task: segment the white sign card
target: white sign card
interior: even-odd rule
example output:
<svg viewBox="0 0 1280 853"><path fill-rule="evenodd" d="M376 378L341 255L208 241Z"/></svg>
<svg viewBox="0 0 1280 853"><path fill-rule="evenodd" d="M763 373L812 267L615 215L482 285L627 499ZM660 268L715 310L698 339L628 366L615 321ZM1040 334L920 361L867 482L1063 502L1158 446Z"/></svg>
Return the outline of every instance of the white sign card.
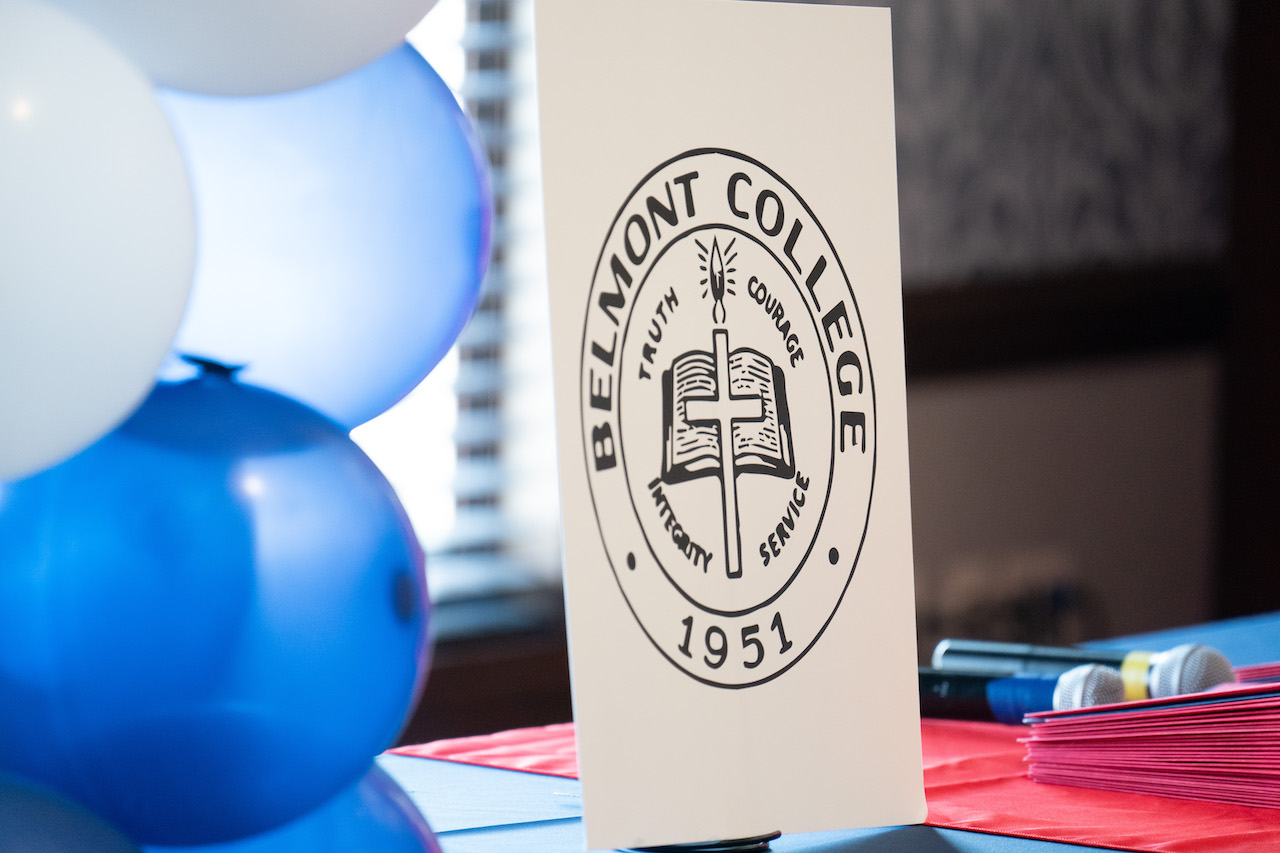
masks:
<svg viewBox="0 0 1280 853"><path fill-rule="evenodd" d="M535 18L573 689L588 848L633 847L916 822L924 820L917 685L889 14L887 9L728 0L537 0Z"/></svg>

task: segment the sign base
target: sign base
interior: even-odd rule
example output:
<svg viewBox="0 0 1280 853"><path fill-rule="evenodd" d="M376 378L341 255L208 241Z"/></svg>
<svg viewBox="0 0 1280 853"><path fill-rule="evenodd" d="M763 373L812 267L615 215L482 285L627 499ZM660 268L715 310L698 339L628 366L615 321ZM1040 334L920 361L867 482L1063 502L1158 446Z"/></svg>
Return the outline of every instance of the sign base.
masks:
<svg viewBox="0 0 1280 853"><path fill-rule="evenodd" d="M771 841L782 836L779 830L768 834L747 838L684 844L665 845L633 849L638 853L755 853L769 850Z"/></svg>

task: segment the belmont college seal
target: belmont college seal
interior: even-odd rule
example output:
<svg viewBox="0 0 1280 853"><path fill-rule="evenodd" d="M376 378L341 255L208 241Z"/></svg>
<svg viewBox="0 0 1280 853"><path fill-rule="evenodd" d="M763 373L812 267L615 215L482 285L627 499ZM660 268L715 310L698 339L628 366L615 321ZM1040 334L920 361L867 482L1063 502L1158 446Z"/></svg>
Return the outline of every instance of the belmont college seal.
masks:
<svg viewBox="0 0 1280 853"><path fill-rule="evenodd" d="M585 465L600 535L620 591L649 641L675 666L702 683L733 689L761 684L787 671L817 643L844 596L857 565L870 514L877 444L871 360L853 288L822 225L795 190L768 167L740 153L704 148L674 158L650 172L623 203L601 248L586 309L580 363L580 406Z"/></svg>

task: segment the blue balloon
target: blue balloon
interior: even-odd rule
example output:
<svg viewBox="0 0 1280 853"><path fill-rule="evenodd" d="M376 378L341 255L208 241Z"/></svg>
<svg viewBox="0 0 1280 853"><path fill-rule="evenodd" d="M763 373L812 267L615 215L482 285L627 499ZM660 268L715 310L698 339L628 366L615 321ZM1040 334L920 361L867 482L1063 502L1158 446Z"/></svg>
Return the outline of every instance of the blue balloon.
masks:
<svg viewBox="0 0 1280 853"><path fill-rule="evenodd" d="M384 771L375 764L362 779L316 810L278 829L241 841L191 848L147 847L147 853L294 853L441 853L438 843L427 821L401 787Z"/></svg>
<svg viewBox="0 0 1280 853"><path fill-rule="evenodd" d="M306 813L364 774L370 759L391 744L415 698L428 664L428 607L421 549L389 483L340 426L289 398L234 381L232 371L211 365L190 382L158 385L139 410L117 430L69 461L27 479L0 485L0 769L43 783L104 816L137 842L186 845L218 842L263 832Z"/></svg>
<svg viewBox="0 0 1280 853"><path fill-rule="evenodd" d="M165 91L159 93L189 163L196 199L198 252L191 302L175 342L174 351L243 366L242 380L296 398L351 428L383 412L414 388L449 350L475 306L489 257L492 201L485 160L470 123L446 85L414 49L406 45L350 75L308 89L271 96L234 98ZM163 375L170 380L185 377L174 358Z"/></svg>
<svg viewBox="0 0 1280 853"><path fill-rule="evenodd" d="M0 774L0 852L5 853L139 853L139 848L118 831L79 805L49 791L33 787L17 779Z"/></svg>

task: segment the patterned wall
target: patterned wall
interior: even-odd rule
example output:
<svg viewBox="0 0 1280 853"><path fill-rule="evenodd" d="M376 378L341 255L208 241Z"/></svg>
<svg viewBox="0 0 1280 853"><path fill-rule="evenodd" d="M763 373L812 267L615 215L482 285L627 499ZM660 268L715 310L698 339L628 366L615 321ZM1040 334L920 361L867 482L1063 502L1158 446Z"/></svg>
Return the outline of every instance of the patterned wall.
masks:
<svg viewBox="0 0 1280 853"><path fill-rule="evenodd" d="M1227 230L1227 169L1230 138L1229 77L1232 14L1229 0L892 0L876 3L849 0L848 4L889 6L893 12L903 271L907 286L993 275L1215 255L1223 249Z"/></svg>

